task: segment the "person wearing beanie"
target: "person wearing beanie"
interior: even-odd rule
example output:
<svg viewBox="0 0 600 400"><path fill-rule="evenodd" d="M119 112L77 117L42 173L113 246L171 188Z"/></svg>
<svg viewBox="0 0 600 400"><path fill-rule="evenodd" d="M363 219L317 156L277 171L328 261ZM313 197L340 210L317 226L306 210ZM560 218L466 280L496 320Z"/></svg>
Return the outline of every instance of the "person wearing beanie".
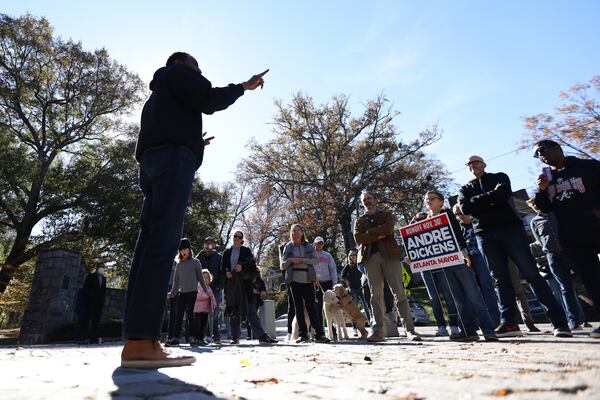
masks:
<svg viewBox="0 0 600 400"><path fill-rule="evenodd" d="M206 288L202 272L202 266L198 260L192 257L192 250L190 240L184 237L180 242L179 251L176 259L177 264L173 281L173 287L166 297L173 299L179 292L179 299L177 306L175 324L173 332L173 337L167 339L165 344L167 347L178 346L180 338L183 321L183 315L185 310L187 322L186 331L188 335L188 342L192 345L196 345L196 339L193 335L194 327L194 307L196 300L199 284L205 292Z"/></svg>

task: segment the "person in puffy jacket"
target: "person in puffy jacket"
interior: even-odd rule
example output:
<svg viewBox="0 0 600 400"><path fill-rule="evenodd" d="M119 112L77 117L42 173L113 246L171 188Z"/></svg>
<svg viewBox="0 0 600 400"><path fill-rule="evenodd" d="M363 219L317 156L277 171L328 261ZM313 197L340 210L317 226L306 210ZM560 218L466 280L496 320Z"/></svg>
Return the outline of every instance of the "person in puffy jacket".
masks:
<svg viewBox="0 0 600 400"><path fill-rule="evenodd" d="M191 344L194 346L205 346L208 344L204 339L207 328L209 315L215 310L217 303L211 287L213 277L208 269L203 269L202 274L205 286L198 284L198 292L194 306L194 340Z"/></svg>

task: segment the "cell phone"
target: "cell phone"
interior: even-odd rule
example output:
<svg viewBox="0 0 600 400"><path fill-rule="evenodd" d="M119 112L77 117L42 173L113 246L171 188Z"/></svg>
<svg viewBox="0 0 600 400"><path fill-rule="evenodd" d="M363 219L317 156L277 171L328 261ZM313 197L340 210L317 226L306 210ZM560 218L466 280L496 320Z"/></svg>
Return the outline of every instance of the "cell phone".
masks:
<svg viewBox="0 0 600 400"><path fill-rule="evenodd" d="M552 176L552 168L550 167L543 167L542 169L542 173L546 178L549 181L547 182L551 182L553 177Z"/></svg>

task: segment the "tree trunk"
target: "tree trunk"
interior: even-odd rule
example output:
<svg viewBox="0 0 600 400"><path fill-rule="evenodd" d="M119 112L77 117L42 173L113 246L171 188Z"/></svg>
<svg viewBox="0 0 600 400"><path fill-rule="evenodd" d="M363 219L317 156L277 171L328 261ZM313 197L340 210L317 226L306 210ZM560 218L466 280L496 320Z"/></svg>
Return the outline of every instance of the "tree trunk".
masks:
<svg viewBox="0 0 600 400"><path fill-rule="evenodd" d="M352 249L356 248L356 243L353 236L353 228L351 222L351 213L343 213L339 218L339 222L341 226L342 232L342 236L344 240L344 247L346 254Z"/></svg>
<svg viewBox="0 0 600 400"><path fill-rule="evenodd" d="M2 269L0 269L0 294L4 293L17 270L19 266L28 260L23 259L31 230L26 235L17 233L14 243L8 256L2 265Z"/></svg>
<svg viewBox="0 0 600 400"><path fill-rule="evenodd" d="M17 266L11 264L5 263L1 267L0 272L0 294L4 293L8 285L12 279L17 268Z"/></svg>

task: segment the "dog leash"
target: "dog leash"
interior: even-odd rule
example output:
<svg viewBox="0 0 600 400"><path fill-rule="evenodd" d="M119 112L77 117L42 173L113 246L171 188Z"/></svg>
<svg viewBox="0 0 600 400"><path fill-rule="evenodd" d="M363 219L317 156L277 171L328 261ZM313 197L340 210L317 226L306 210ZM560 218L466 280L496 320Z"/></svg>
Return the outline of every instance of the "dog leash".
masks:
<svg viewBox="0 0 600 400"><path fill-rule="evenodd" d="M324 295L324 291L319 281L316 281L317 285L317 287Z"/></svg>
<svg viewBox="0 0 600 400"><path fill-rule="evenodd" d="M324 296L324 292L322 287L319 281L316 281L317 290L318 288L323 294ZM315 303L319 303L316 293L317 295L317 293L315 290Z"/></svg>

